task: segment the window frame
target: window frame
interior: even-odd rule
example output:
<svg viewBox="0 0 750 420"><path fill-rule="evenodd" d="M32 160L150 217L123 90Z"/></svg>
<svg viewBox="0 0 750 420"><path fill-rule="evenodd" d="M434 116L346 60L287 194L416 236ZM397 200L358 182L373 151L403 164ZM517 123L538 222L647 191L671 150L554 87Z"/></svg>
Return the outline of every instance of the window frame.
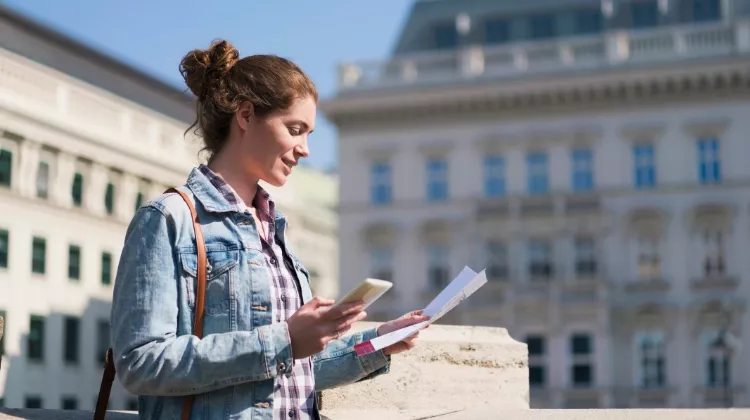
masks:
<svg viewBox="0 0 750 420"><path fill-rule="evenodd" d="M425 163L426 191L426 201L435 203L448 201L450 193L449 190L449 164L447 158L443 157L431 157L427 159Z"/></svg>

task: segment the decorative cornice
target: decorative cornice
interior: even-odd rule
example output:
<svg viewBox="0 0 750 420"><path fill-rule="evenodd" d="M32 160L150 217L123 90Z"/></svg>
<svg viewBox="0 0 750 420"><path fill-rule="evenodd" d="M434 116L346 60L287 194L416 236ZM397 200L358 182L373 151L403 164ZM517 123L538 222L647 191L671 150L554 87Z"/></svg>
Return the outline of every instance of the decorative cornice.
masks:
<svg viewBox="0 0 750 420"><path fill-rule="evenodd" d="M452 142L445 140L441 141L426 142L416 146L419 152L426 156L431 157L440 157L448 155L450 153L454 146Z"/></svg>
<svg viewBox="0 0 750 420"><path fill-rule="evenodd" d="M397 145L393 144L386 144L371 148L367 148L363 150L363 154L366 159L371 161L384 160L388 160L392 157L397 153L399 149Z"/></svg>
<svg viewBox="0 0 750 420"><path fill-rule="evenodd" d="M731 98L744 98L750 90L750 74L746 70L746 60L738 58L735 62L702 69L679 67L655 71L653 75L619 72L603 73L596 84L588 77L573 76L539 81L533 89L512 89L505 84L496 85L488 84L486 90L478 91L456 86L436 87L427 93L407 89L368 93L367 101L357 96L345 96L328 101L325 106L328 117L338 125L354 126L372 124L383 124L412 123L416 121L495 117L509 118L526 117L553 112L581 112L588 110L595 112L613 107L634 107L678 102L682 103ZM421 97L428 94L429 99Z"/></svg>
<svg viewBox="0 0 750 420"><path fill-rule="evenodd" d="M690 139L705 137L721 137L731 122L728 118L713 118L711 119L698 119L686 124L684 128L687 133L691 136Z"/></svg>
<svg viewBox="0 0 750 420"><path fill-rule="evenodd" d="M620 132L623 138L632 142L655 142L662 138L666 130L666 125L662 122L649 122L647 123L631 124L623 127Z"/></svg>

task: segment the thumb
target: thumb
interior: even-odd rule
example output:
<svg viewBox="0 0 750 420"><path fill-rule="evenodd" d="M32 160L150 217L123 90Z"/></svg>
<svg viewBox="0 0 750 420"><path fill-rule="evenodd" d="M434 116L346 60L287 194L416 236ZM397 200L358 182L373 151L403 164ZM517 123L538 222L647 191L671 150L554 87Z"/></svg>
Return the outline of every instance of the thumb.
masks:
<svg viewBox="0 0 750 420"><path fill-rule="evenodd" d="M303 306L307 306L313 309L317 309L321 307L327 307L332 305L335 301L330 299L326 299L319 296L316 296L310 301L306 304Z"/></svg>
<svg viewBox="0 0 750 420"><path fill-rule="evenodd" d="M429 320L429 317L420 315L407 314L407 315L394 321L395 326L401 328L413 325L422 322Z"/></svg>

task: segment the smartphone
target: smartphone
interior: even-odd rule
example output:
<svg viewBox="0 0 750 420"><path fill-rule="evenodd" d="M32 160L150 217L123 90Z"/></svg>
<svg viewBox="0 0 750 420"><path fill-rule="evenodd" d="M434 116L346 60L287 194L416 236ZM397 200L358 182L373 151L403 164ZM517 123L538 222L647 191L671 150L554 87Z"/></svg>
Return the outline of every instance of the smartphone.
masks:
<svg viewBox="0 0 750 420"><path fill-rule="evenodd" d="M380 297L388 291L393 286L392 282L377 279L367 278L354 289L352 290L343 297L334 303L333 307L343 304L360 300L364 301L366 308L376 301Z"/></svg>

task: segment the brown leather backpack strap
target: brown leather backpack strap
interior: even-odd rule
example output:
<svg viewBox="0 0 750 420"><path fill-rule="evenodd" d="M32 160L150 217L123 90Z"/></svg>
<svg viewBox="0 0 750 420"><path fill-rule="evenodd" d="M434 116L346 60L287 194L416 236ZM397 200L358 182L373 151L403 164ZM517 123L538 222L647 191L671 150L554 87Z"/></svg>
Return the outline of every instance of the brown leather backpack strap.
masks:
<svg viewBox="0 0 750 420"><path fill-rule="evenodd" d="M194 334L201 339L203 334L203 323L205 308L205 298L207 279L207 256L204 237L195 207L190 199L185 193L173 188L169 188L164 193L176 193L180 195L190 210L196 242L197 258L197 280L196 301L194 319ZM113 349L108 348L105 358L105 367L94 413L94 420L104 420L116 372L113 357ZM189 420L195 396L189 396L184 398L181 420Z"/></svg>
<svg viewBox="0 0 750 420"><path fill-rule="evenodd" d="M193 335L202 338L203 334L203 323L205 308L205 298L207 279L207 257L204 237L197 213L191 200L185 193L174 188L170 188L164 193L176 193L180 195L190 209L193 225L196 243L197 257L197 280ZM188 396L184 398L181 420L189 420L194 400L194 396Z"/></svg>
<svg viewBox="0 0 750 420"><path fill-rule="evenodd" d="M105 365L99 392L97 399L94 415L94 420L104 420L112 387L115 377L115 368L113 360L113 352L111 348L106 351L105 360Z"/></svg>

